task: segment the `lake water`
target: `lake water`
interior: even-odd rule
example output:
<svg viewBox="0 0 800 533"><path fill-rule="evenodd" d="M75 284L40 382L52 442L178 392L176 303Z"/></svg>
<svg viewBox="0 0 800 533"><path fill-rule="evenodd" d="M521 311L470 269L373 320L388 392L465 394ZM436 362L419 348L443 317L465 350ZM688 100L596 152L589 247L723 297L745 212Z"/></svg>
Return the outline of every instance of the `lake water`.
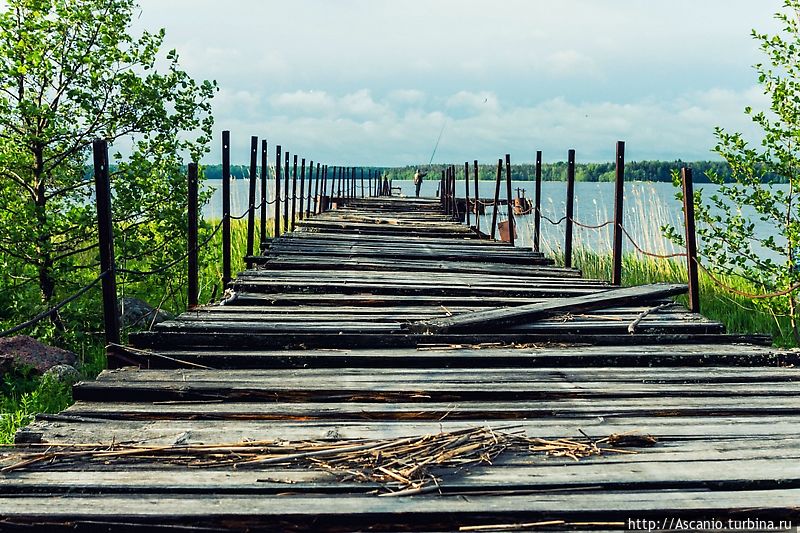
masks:
<svg viewBox="0 0 800 533"><path fill-rule="evenodd" d="M674 225L682 234L683 222L682 204L675 197L677 189L669 183L631 182L625 184L624 205L624 225L633 238L643 249L660 254L682 252L662 236L661 226ZM598 225L613 218L614 200L614 183L576 182L575 187L575 220L587 225ZM556 221L563 217L566 209L566 182L542 182L542 215ZM587 247L600 253L610 252L612 240L612 224L600 229L588 229L575 226L573 236L574 247ZM541 228L541 248L546 253L557 253L563 249L565 223L555 226L542 219ZM248 184L246 179L233 179L231 204L234 217L246 211L248 199ZM222 212L221 181L208 181L205 186L215 188L212 199L204 208L203 217L220 219ZM533 216L517 216L517 246L532 247ZM421 196L435 197L439 182L427 179L422 185ZM414 184L410 181L394 181L392 186L400 188L400 195L414 196ZM495 182L480 181L479 186L481 198L493 198ZM529 199L533 197L534 183L528 181L512 182L513 189L521 188ZM486 214L481 217L480 228L487 233L491 222L491 208L487 207ZM506 218L507 208L503 206L498 214L499 221ZM274 183L269 183L268 200L274 198ZM464 182L459 181L457 192L463 198ZM713 191L718 186L707 184L697 187ZM624 248L627 252L635 249L625 238ZM501 188L500 198L505 199L505 184ZM470 196L473 195L474 185L470 183ZM267 212L272 216L272 210L270 205ZM763 227L765 233L769 228Z"/></svg>

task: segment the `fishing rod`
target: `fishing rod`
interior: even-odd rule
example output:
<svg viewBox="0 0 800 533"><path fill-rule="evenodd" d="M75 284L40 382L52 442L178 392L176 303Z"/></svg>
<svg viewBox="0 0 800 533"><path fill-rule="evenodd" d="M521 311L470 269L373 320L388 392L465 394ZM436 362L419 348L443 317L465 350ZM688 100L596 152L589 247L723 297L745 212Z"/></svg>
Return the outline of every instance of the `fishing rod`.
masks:
<svg viewBox="0 0 800 533"><path fill-rule="evenodd" d="M441 139L445 128L446 126L446 122L445 120L441 129L438 137L432 154L429 163L429 167L431 166L432 162L433 159L437 150Z"/></svg>

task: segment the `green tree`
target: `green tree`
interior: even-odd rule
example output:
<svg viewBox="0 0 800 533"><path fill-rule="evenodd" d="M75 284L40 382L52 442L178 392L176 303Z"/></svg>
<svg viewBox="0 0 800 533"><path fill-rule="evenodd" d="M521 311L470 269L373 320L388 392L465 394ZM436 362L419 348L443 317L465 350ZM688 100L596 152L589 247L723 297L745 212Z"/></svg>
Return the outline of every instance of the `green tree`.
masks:
<svg viewBox="0 0 800 533"><path fill-rule="evenodd" d="M754 305L765 308L775 314L789 317L795 339L800 341L798 330L798 289L800 285L800 177L800 35L797 28L800 17L800 0L785 0L784 11L775 14L782 25L782 31L776 35L769 35L753 30L752 34L767 57L767 62L755 65L758 79L770 101L769 110L755 111L749 107L744 110L763 133L760 143L753 145L742 134L715 128L717 143L714 150L726 160L730 168L729 180L712 170L707 173L711 181L719 185L718 191L706 198L698 192L694 199L701 243L700 255L707 268L714 273L735 274L744 277L765 293L774 297L752 299ZM781 182L789 185L777 186L774 182Z"/></svg>
<svg viewBox="0 0 800 533"><path fill-rule="evenodd" d="M217 84L206 81L198 83L179 67L176 51L160 53L165 31L131 36L130 26L139 9L133 0L8 0L0 16L0 246L6 271L17 287L29 282L36 284L44 304L68 292L98 272L91 269L96 258L95 211L91 201L93 182L87 168L93 138L100 137L120 147L112 154L115 222L120 260L135 265L164 265L183 250L185 179L182 168L184 156L197 160L207 149L211 131L210 102ZM63 325L55 315L53 323L63 330Z"/></svg>

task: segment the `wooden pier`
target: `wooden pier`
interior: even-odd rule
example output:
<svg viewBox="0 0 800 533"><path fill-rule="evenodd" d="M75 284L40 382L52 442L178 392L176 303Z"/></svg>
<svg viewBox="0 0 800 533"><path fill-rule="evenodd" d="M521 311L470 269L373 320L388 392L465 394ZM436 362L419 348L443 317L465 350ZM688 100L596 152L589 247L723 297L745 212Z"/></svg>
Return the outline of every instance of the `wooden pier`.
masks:
<svg viewBox="0 0 800 533"><path fill-rule="evenodd" d="M347 200L340 208L297 222L297 229L274 240L252 260L257 267L237 275L223 305L202 306L130 338L130 345L113 348L119 367L74 387L75 404L58 415L44 415L17 434L17 447L4 450L0 480L0 529L39 527L85 530L145 530L157 526L204 530L411 531L504 531L524 529L633 529L637 519L666 530L678 520L800 520L800 387L796 353L771 349L768 337L725 334L723 327L670 301L684 286L658 285L624 290L558 267L541 254L484 239L443 213L437 200L381 197ZM445 438L451 464L434 467L447 453L429 451L430 482L416 487L399 478L410 472L382 459L389 446L424 447L425 439ZM344 459L322 461L333 448L373 450L371 465L358 471ZM496 434L485 457L452 464L478 437ZM523 436L531 446L500 448L505 435ZM282 446L302 450L293 457L275 451ZM588 453L569 452L573 444Z"/></svg>

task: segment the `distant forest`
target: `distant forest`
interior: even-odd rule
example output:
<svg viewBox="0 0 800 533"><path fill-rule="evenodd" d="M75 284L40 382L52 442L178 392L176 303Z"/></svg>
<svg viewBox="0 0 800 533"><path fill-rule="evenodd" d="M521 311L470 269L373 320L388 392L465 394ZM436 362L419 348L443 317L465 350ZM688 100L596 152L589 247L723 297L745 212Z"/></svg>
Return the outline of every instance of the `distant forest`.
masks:
<svg viewBox="0 0 800 533"><path fill-rule="evenodd" d="M689 163L678 160L676 161L636 161L626 162L625 171L625 181L640 181L671 182L671 172L685 166L690 166L693 170L694 181L698 183L710 182L706 174L711 171L728 181L731 174L729 165L723 161L698 161ZM576 163L576 180L590 182L614 181L615 165L611 162L605 163ZM380 172L392 180L411 180L417 166L379 168L375 167L363 167L365 180L370 170L374 173ZM567 162L542 164L542 176L545 181L566 181ZM535 164L531 163L512 164L512 180L531 181L535 180ZM479 179L484 180L496 179L496 165L479 165ZM204 166L206 179L221 179L221 165ZM248 167L244 165L233 165L231 172L234 179L246 178L248 174ZM433 179L439 176L445 165L435 165L419 167L429 172L426 179ZM463 163L456 165L459 176L463 176ZM356 167L356 176L360 178L361 167ZM768 181L779 182L783 181L772 176Z"/></svg>

